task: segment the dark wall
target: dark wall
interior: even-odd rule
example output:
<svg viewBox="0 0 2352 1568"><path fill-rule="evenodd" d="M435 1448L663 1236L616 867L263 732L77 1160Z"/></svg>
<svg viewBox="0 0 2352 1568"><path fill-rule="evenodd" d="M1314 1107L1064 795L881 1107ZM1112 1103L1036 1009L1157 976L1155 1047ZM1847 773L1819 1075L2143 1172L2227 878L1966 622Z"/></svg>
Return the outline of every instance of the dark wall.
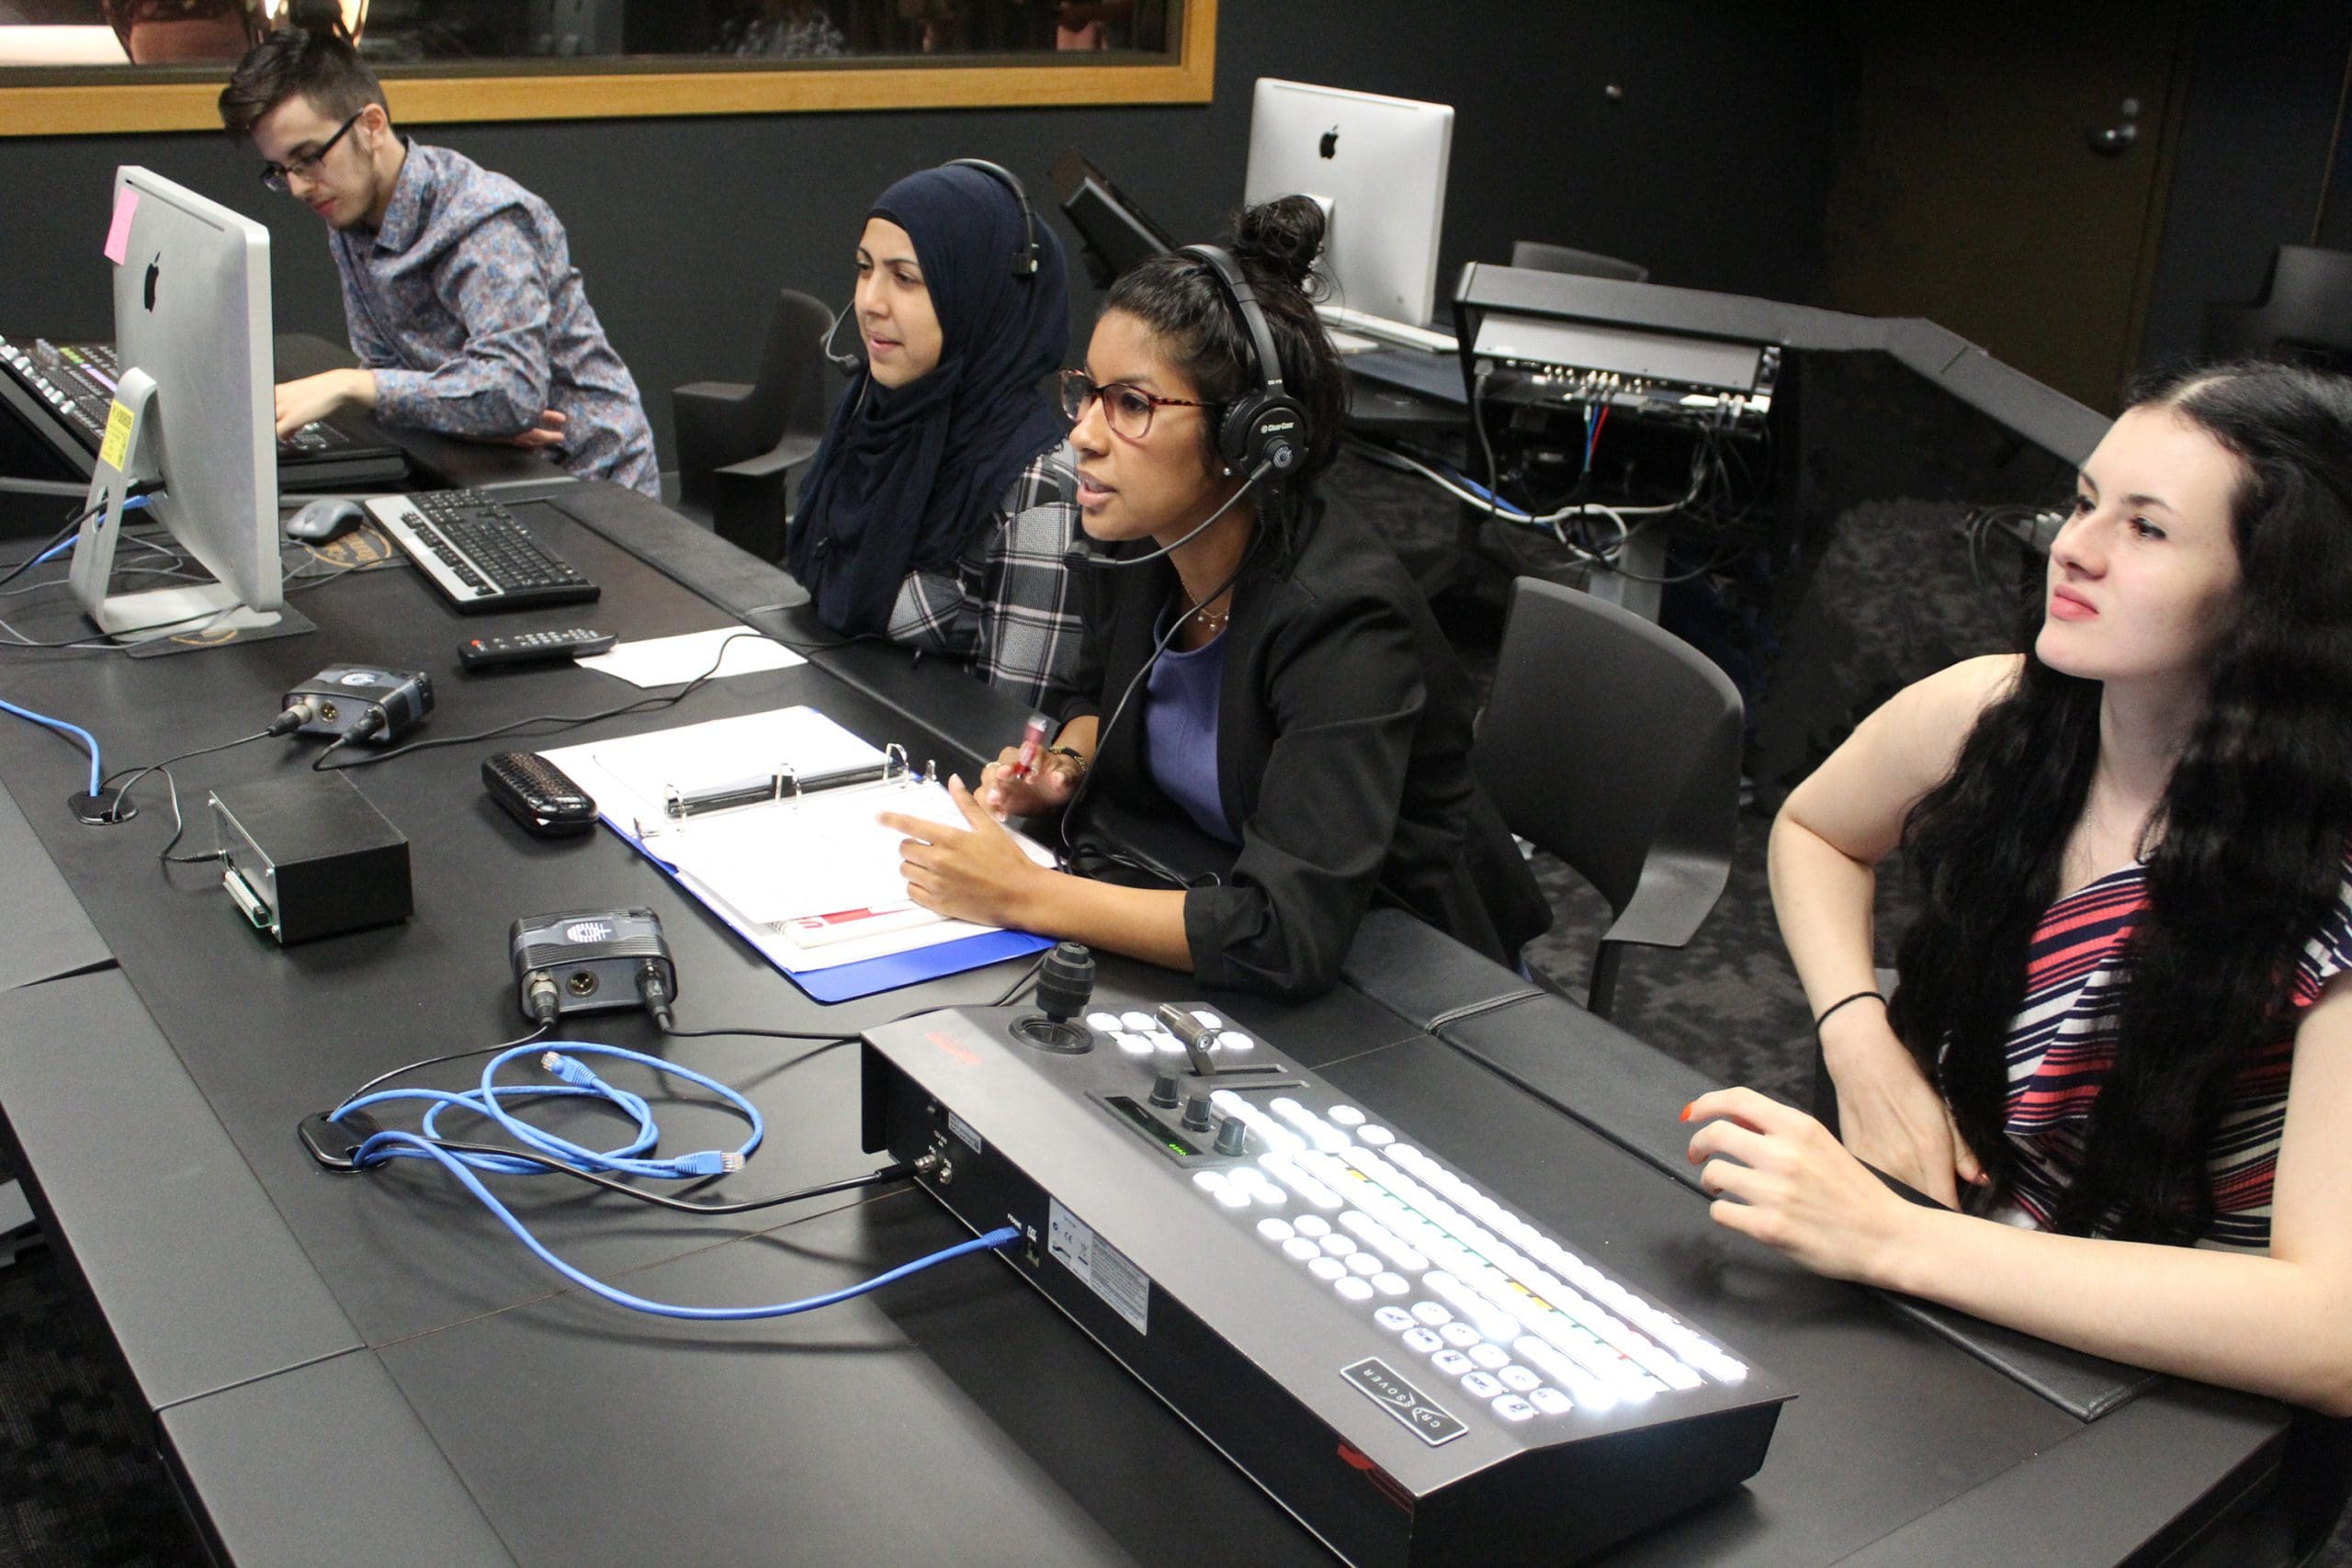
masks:
<svg viewBox="0 0 2352 1568"><path fill-rule="evenodd" d="M2193 356L2200 350L2207 301L2252 301L2261 289L2278 243L2310 243L2327 181L2352 41L2352 6L2336 0L2204 0L2191 49L2187 100L2141 355L2145 367ZM2352 159L2337 151L2334 197L2328 201L2320 243L2352 249Z"/></svg>
<svg viewBox="0 0 2352 1568"><path fill-rule="evenodd" d="M667 388L689 380L748 376L775 289L787 285L842 302L857 226L876 193L905 171L958 155L986 156L1011 166L1049 204L1046 168L1062 150L1080 148L1179 238L1207 238L1241 192L1252 81L1275 75L1454 104L1457 113L1441 288L1464 259L1504 259L1512 238L1547 239L1642 260L1661 281L1796 299L1813 285L1830 158L1831 51L1810 8L1755 0L1535 0L1441 7L1420 0L1229 0L1220 8L1216 99L1205 107L837 114L420 128L421 138L453 146L544 195L564 219L592 299L643 388L667 461ZM334 272L311 214L258 186L251 152L213 134L0 140L0 253L8 258L0 330L109 336L108 279L98 252L112 168L140 163L264 219L273 231L278 326L343 337Z"/></svg>

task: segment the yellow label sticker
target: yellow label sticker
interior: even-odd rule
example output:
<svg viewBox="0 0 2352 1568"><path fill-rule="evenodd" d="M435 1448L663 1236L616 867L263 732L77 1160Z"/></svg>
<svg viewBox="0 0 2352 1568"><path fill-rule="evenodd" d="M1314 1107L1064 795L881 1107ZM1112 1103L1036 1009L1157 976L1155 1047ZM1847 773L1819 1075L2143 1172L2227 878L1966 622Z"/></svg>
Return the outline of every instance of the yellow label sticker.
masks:
<svg viewBox="0 0 2352 1568"><path fill-rule="evenodd" d="M122 402L118 400L111 404L99 456L101 462L120 471L127 457L134 423L132 412Z"/></svg>

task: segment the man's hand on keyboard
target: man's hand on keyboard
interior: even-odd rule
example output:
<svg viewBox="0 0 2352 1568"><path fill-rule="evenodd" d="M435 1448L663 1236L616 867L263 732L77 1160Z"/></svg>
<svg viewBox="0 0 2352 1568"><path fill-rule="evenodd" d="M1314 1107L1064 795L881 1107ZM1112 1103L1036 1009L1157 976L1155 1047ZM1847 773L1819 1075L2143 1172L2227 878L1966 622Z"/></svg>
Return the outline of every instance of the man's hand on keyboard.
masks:
<svg viewBox="0 0 2352 1568"><path fill-rule="evenodd" d="M377 397L373 373L364 369L337 369L277 385L275 391L275 432L280 440L288 439L306 425L327 418L345 407L373 408Z"/></svg>

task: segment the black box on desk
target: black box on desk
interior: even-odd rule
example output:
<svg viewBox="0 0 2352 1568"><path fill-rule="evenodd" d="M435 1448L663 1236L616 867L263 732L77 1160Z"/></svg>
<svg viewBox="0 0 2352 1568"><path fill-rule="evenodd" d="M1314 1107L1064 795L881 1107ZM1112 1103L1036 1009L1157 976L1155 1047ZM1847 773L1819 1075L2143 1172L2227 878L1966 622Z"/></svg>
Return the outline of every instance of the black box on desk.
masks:
<svg viewBox="0 0 2352 1568"><path fill-rule="evenodd" d="M413 910L408 840L346 780L332 773L305 773L289 777L240 784L211 792L209 804L224 863L223 886L254 925L284 945L403 920Z"/></svg>

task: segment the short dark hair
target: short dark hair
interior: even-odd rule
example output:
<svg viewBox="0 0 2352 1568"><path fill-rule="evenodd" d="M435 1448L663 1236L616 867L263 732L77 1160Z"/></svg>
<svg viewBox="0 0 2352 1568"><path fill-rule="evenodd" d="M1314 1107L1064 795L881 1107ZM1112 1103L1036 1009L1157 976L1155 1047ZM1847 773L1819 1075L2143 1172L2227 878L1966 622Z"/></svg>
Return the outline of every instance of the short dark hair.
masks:
<svg viewBox="0 0 2352 1568"><path fill-rule="evenodd" d="M220 96L219 106L224 126L234 137L250 138L258 121L297 93L307 97L322 115L340 120L356 115L369 104L388 107L380 83L360 58L343 23L338 0L288 0L282 24L243 56Z"/></svg>

